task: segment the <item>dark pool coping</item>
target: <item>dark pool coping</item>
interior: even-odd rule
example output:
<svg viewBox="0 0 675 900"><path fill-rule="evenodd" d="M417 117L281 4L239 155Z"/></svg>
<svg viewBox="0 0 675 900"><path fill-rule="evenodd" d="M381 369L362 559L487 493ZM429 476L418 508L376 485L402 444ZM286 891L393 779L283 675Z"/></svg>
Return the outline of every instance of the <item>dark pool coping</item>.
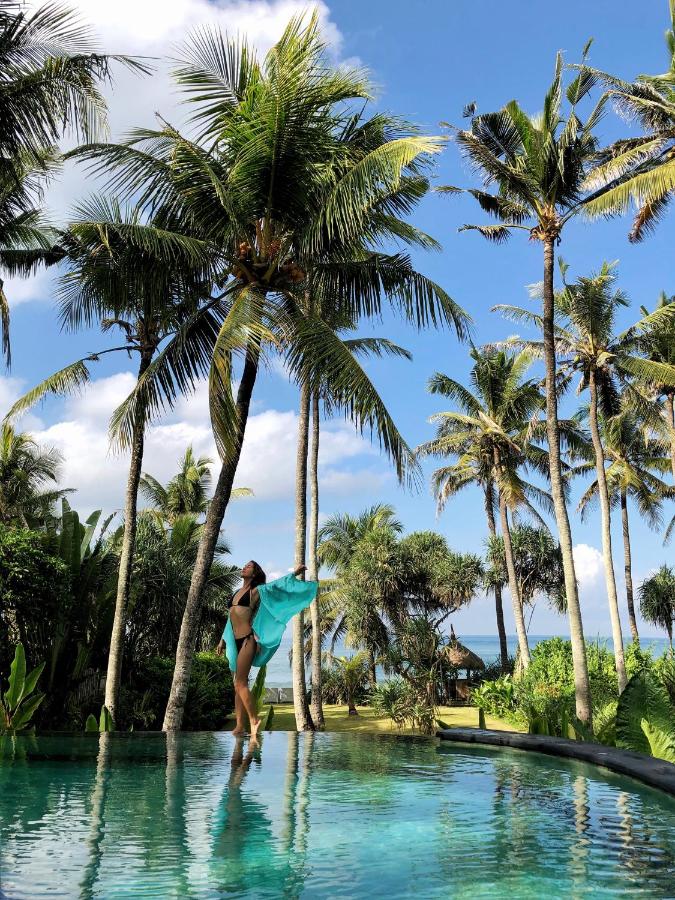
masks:
<svg viewBox="0 0 675 900"><path fill-rule="evenodd" d="M629 776L675 797L675 765L643 754L595 744L554 737L474 728L457 728L438 730L437 735L440 739L454 742L503 747L525 751L532 751L554 756L578 760L599 766L619 774Z"/></svg>

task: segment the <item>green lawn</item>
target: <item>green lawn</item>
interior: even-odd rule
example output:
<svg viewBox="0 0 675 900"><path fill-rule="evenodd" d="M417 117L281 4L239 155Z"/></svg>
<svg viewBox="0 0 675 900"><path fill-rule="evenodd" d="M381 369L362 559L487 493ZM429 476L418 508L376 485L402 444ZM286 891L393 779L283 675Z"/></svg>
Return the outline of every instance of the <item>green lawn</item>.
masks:
<svg viewBox="0 0 675 900"><path fill-rule="evenodd" d="M409 729L404 729L399 732L388 718L377 714L371 707L358 707L359 716L348 716L346 705L325 705L324 712L327 732L343 732L409 734L416 733ZM478 727L478 710L473 707L438 707L437 716L451 727ZM272 730L279 731L295 730L295 720L292 704L275 704ZM500 720L486 716L486 727L490 729L513 731L518 729Z"/></svg>

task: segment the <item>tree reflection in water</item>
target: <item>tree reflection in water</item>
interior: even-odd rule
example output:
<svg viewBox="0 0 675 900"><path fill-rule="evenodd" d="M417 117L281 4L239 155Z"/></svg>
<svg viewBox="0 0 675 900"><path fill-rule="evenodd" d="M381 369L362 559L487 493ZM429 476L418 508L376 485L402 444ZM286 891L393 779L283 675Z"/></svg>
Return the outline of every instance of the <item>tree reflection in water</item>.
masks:
<svg viewBox="0 0 675 900"><path fill-rule="evenodd" d="M588 832L589 826L589 808L588 781L583 775L579 774L573 779L572 786L574 801L574 821L576 838L572 840L570 851L570 874L572 885L572 897L576 900L587 895L588 889L588 867L591 850L591 840Z"/></svg>
<svg viewBox="0 0 675 900"><path fill-rule="evenodd" d="M87 860L79 887L81 900L88 900L95 896L95 890L98 879L103 850L103 842L105 831L105 809L111 775L110 761L112 737L109 732L99 733L99 742L96 772L91 796L90 823L89 832L86 840Z"/></svg>

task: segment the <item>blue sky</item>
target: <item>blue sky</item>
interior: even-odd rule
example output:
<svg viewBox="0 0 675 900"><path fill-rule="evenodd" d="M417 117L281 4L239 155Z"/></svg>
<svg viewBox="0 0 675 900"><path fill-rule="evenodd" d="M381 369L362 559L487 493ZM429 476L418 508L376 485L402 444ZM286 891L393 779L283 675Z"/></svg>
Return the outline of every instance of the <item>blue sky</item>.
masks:
<svg viewBox="0 0 675 900"><path fill-rule="evenodd" d="M528 112L538 112L552 74L556 50L563 50L567 62L577 61L585 41L593 35L592 64L627 78L667 67L663 41L668 12L667 0L644 3L568 0L563 14L552 5L530 0L502 4L487 0L430 0L413 4L390 0L333 0L318 7L336 59L357 59L369 69L378 91L375 105L417 122L431 133L439 133L442 119L460 124L463 105L476 100L480 112L495 109L515 97ZM297 395L274 364L259 381L239 482L252 487L257 497L232 504L224 525L237 563L254 556L272 572L284 572L292 562L294 508L292 494ZM483 215L470 199L428 196L413 220L442 242L443 253L413 253L418 268L438 281L475 319L477 343L500 339L516 330L489 308L497 302L529 304L525 286L541 278L541 247L518 236L505 246L493 248L476 235L456 233L461 223L479 221ZM451 504L439 520L428 487L414 496L398 488L385 460L344 422L326 423L322 464L322 516L338 511L355 512L376 502L393 502L407 530L438 529L455 549L480 552L486 535L480 494L471 492ZM107 512L121 505L126 460L107 453L106 419L132 385L132 362L123 356L100 363L93 386L83 397L44 406L23 422L44 442L59 446L66 456L64 483L80 490L73 503L85 511L102 505ZM138 21L138 5L125 0L111 8L89 0L77 4L96 28L107 49L159 55L191 25L214 20L230 30L244 32L263 50L275 39L289 15L307 6L294 0L208 3L204 0L148 0ZM466 351L450 332L417 332L389 314L365 332L386 336L411 350L414 362L377 361L367 367L407 440L413 446L433 435L427 417L443 407L424 390L427 380L436 370L464 380L470 367ZM590 273L606 260L618 260L619 282L633 302L620 324L637 317L639 304L653 305L661 290L674 291L670 269L673 216L641 246L627 243L628 219L590 224L579 221L568 225L560 251L576 275ZM14 368L0 380L0 410L24 389L86 351L111 345L108 339L95 333L61 334L55 317L51 276L43 274L29 283L7 283L12 300ZM204 391L180 405L149 437L146 470L168 478L189 441L200 452L212 452ZM112 127L117 136L133 125L149 125L155 109L177 121L181 117L162 71L144 81L121 75L110 100ZM582 524L575 514L573 524L587 633L594 635L609 632L597 516ZM632 513L636 582L673 554ZM49 196L57 218L92 189L80 172L69 168ZM494 627L490 601L479 599L453 619L459 633L490 633ZM438 184L474 184L452 143L439 159L434 177ZM532 632L566 632L566 620L549 612L541 600L533 618ZM632 130L611 112L599 130L604 141ZM622 592L621 530L615 528L616 570ZM579 402L572 396L564 408L570 413Z"/></svg>

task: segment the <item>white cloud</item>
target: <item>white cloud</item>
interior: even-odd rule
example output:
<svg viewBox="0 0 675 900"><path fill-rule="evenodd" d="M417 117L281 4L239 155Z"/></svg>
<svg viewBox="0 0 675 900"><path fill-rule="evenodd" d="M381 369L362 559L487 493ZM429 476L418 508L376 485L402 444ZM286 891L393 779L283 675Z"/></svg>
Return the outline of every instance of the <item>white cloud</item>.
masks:
<svg viewBox="0 0 675 900"><path fill-rule="evenodd" d="M581 589L587 588L595 585L602 578L604 565L601 552L596 548L586 544L578 544L573 547L573 554L577 579Z"/></svg>
<svg viewBox="0 0 675 900"><path fill-rule="evenodd" d="M232 35L245 34L249 42L263 52L276 41L291 17L306 12L310 4L296 0L195 0L134 0L117 0L114 4L102 3L98 0L76 0L73 4L96 30L107 50L141 53L151 48L166 48L173 42L183 38L187 30L206 23L216 24ZM341 36L335 24L331 22L328 7L322 0L310 5L318 10L325 38L339 51Z"/></svg>
<svg viewBox="0 0 675 900"><path fill-rule="evenodd" d="M95 380L91 388L86 390L79 394L69 398L66 403L65 413L68 418L107 423L113 410L126 398L133 389L136 380L134 375L130 372L122 372Z"/></svg>
<svg viewBox="0 0 675 900"><path fill-rule="evenodd" d="M26 386L23 380L18 378L7 376L0 376L0 420L2 420L12 406L16 401L26 390ZM41 419L35 415L30 413L23 416L20 424L22 430L35 430L43 427Z"/></svg>
<svg viewBox="0 0 675 900"><path fill-rule="evenodd" d="M294 492L298 422L296 413L292 411L267 410L249 418L237 479L238 483L252 488L258 499L279 499L292 497ZM362 438L347 423L333 423L322 429L319 459L322 489L329 492L352 493L373 485L372 473L363 478L358 471L335 469L339 465L360 455L370 455L375 452L370 444Z"/></svg>
<svg viewBox="0 0 675 900"><path fill-rule="evenodd" d="M128 371L93 380L82 394L67 399L46 425L37 416L25 417L18 423L22 429L31 430L39 444L58 448L64 457L61 486L77 488L74 503L83 512L98 508L110 511L122 507L129 455L112 450L109 445L108 426L110 415L133 387L135 375ZM253 488L255 497L246 503L273 500L291 500L294 493L298 420L295 411L267 409L250 417L235 485ZM146 437L143 469L164 482L175 473L179 460L190 443L197 455L205 455L214 460L214 476L219 463L208 415L207 384L201 381L195 394L180 401L173 413L149 429ZM371 465L363 469L355 468L355 461L362 456L371 458L377 451L346 422L332 422L323 427L320 460L322 491L326 494L346 495L365 492L384 483L388 471L384 461L381 469ZM18 379L0 378L0 409L7 409L25 387Z"/></svg>
<svg viewBox="0 0 675 900"><path fill-rule="evenodd" d="M51 298L54 279L52 272L41 268L35 275L25 277L4 276L4 291L12 309L21 304L41 300L47 300Z"/></svg>

